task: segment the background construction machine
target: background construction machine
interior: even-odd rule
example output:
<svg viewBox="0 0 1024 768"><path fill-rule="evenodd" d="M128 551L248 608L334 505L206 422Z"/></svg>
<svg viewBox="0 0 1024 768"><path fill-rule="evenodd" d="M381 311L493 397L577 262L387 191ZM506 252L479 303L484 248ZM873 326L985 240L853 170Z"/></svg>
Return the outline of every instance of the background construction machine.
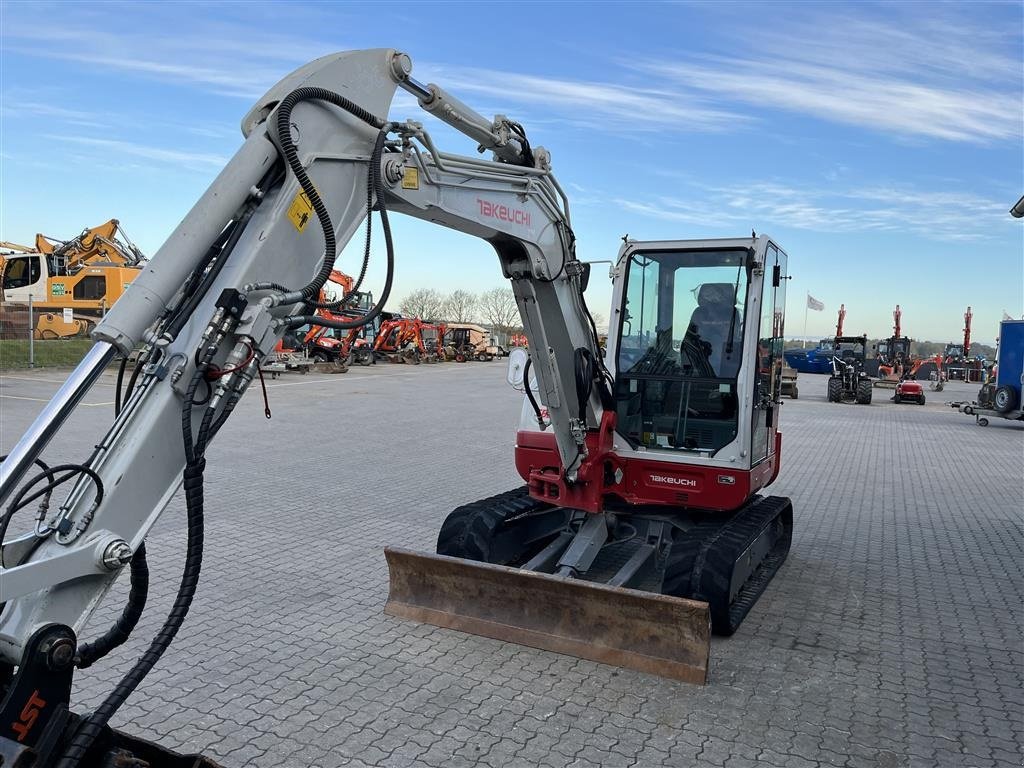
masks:
<svg viewBox="0 0 1024 768"><path fill-rule="evenodd" d="M838 309L836 331L834 336L826 338L820 340L815 348L809 350L801 348L795 349L789 349L784 352L786 366L796 372L832 374L835 349L834 343L835 337L843 336L843 329L846 312L844 303Z"/></svg>
<svg viewBox="0 0 1024 768"><path fill-rule="evenodd" d="M490 332L481 326L469 323L446 323L443 346L444 345L447 357L461 363L472 360L483 361L489 361L504 350L492 343Z"/></svg>
<svg viewBox="0 0 1024 768"><path fill-rule="evenodd" d="M867 335L858 337L836 337L833 342L833 372L827 383L827 401L832 402L845 402L854 401L858 404L870 404L872 399L872 382L864 369L867 345Z"/></svg>
<svg viewBox="0 0 1024 768"><path fill-rule="evenodd" d="M897 303L893 313L893 335L879 342L876 347L877 373L879 380L875 385L895 388L896 384L903 375L914 364L911 350L912 340L902 335L902 310Z"/></svg>
<svg viewBox="0 0 1024 768"><path fill-rule="evenodd" d="M10 243L0 243L0 278L4 313L27 313L27 304L31 298L36 319L35 332L37 338L48 339L87 334L120 297L128 285L139 275L144 256L127 238L115 218L99 226L84 230L77 238L62 241L40 234L36 235L34 248ZM65 310L70 310L71 316L65 317Z"/></svg>
<svg viewBox="0 0 1024 768"><path fill-rule="evenodd" d="M967 381L981 381L983 369L982 360L970 357L971 343L971 328L973 317L972 307L968 306L964 316L964 322L963 337L961 342L951 342L947 344L942 354L944 368L949 379L957 379Z"/></svg>
<svg viewBox="0 0 1024 768"><path fill-rule="evenodd" d="M419 318L408 318L393 314L392 318L382 322L373 344L372 350L377 359L384 359L394 363L403 363L417 365L423 362L432 363L444 360L445 356L438 341L445 336L445 324L425 322Z"/></svg>
<svg viewBox="0 0 1024 768"><path fill-rule="evenodd" d="M515 461L524 483L505 494L461 506L441 526L437 555L391 550L391 613L697 682L706 680L711 630L734 633L788 555L793 511L789 499L761 495L781 468L779 413L787 254L767 235L728 239L623 243L616 261L607 360L584 296L591 268L577 257L566 197L551 171L551 154L531 144L522 125L503 117L487 120L438 86L414 81L409 57L392 49L331 54L302 67L273 87L242 120L245 142L131 287L93 332L95 345L0 467L0 500L15 514L67 483L71 493L59 507L44 506L23 536L2 537L0 572L0 752L10 763L32 760L35 768L126 765L139 754L155 766L182 765L173 754L109 731L105 726L160 658L181 627L197 588L203 553L206 451L282 335L313 323L342 330L365 326L381 315L391 291L395 255L388 215L398 212L479 237L491 245L514 293L533 356L521 369L531 411L517 435ZM113 650L129 636L145 606L146 534L182 483L188 520L186 563L172 610L149 648L96 710L79 720L68 715L74 671ZM30 472L45 447L113 357L144 344L138 378L105 434L89 441L83 460ZM388 259L384 289L364 317L337 322L314 313L333 305L319 300L340 248L375 210L380 217ZM398 86L415 95L422 107L495 154L492 161L440 152L420 122L385 121ZM78 632L119 571L130 566L132 585L123 619L94 643L79 643Z"/></svg>

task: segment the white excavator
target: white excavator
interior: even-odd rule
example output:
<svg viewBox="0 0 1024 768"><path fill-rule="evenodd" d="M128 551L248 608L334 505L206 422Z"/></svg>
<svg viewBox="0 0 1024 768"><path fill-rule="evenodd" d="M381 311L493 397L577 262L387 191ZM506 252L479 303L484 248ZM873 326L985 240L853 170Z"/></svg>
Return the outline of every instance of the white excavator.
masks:
<svg viewBox="0 0 1024 768"><path fill-rule="evenodd" d="M212 765L112 731L107 722L162 656L185 620L203 562L205 452L284 333L311 323L344 329L373 322L389 299L394 264L389 215L399 212L479 237L490 244L517 300L530 357L511 361L512 380L527 392L526 421L516 437L515 460L523 486L452 511L440 530L435 554L387 550L391 579L388 613L699 683L705 680L711 631L732 635L783 562L790 546L793 510L788 499L759 494L778 474L781 450L778 420L787 255L769 238L643 242L625 239L612 268L611 330L605 354L583 296L591 268L577 257L567 198L553 175L548 151L531 145L523 126L501 115L489 121L440 88L415 81L408 55L382 48L329 55L303 66L273 87L242 120L243 145L92 334L96 343L2 463L0 487L0 765L39 768ZM147 601L146 535L183 485L188 521L186 562L174 605L156 637L107 698L92 712L75 714L70 697L73 675L121 645L134 629ZM322 311L345 303L320 299L339 251L377 212L386 246L387 278L375 306L352 320L328 320ZM88 442L80 463L46 464L42 452L106 367L120 357L115 416L107 432ZM426 111L473 139L492 159L443 153L420 123L388 121L396 88L411 92ZM131 587L121 618L104 634L87 642L78 633L120 572L127 570ZM126 387L121 385L128 355L142 350Z"/></svg>

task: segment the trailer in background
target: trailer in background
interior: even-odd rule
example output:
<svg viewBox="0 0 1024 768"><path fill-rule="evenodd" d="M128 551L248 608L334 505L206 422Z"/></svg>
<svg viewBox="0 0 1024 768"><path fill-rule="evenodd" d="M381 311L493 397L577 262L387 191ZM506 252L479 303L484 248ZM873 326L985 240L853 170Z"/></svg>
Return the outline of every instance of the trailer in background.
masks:
<svg viewBox="0 0 1024 768"><path fill-rule="evenodd" d="M976 416L976 423L982 426L987 426L990 418L998 418L1010 420L1024 420L1024 409L1022 409L1022 390L1024 390L1024 320L1003 320L1000 325L995 373L988 382L982 385L976 402L960 405L960 412Z"/></svg>

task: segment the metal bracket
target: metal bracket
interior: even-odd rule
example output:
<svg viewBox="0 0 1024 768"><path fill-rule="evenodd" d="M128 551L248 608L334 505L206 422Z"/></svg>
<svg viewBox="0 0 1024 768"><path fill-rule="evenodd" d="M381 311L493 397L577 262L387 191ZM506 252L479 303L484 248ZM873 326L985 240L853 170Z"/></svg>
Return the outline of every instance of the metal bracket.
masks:
<svg viewBox="0 0 1024 768"><path fill-rule="evenodd" d="M608 522L605 514L592 514L586 519L562 556L557 563L556 574L560 576L575 577L587 572L590 568L608 538Z"/></svg>
<svg viewBox="0 0 1024 768"><path fill-rule="evenodd" d="M77 643L75 634L71 628L63 625L51 624L35 632L26 644L21 663L8 688L0 706L0 755L14 755L14 764L28 752L44 760L46 756L55 746L64 729L67 719Z"/></svg>

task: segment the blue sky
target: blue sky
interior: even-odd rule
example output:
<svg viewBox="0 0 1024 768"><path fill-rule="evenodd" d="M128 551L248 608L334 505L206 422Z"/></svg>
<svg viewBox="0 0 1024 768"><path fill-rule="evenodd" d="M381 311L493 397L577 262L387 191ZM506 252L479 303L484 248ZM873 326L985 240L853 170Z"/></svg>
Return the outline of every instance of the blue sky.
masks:
<svg viewBox="0 0 1024 768"><path fill-rule="evenodd" d="M1 32L0 239L30 243L35 231L66 237L115 216L144 251L152 255L240 143L239 121L253 101L290 70L322 54L351 48L396 47L411 54L417 79L437 82L484 114L505 113L524 123L533 141L550 149L557 176L569 192L581 258L612 259L625 232L639 239L745 236L753 229L773 235L791 255L787 334L802 334L806 292L825 302L826 312L810 314L808 336L823 335L833 327L837 305L846 303L848 332L888 335L893 305L902 304L907 335L938 341L959 339L965 307L974 306L974 338L991 343L1003 312L1024 315L1024 226L1006 213L1024 191L1024 48L1021 3L788 4L493 3L229 3L2 3ZM482 290L502 283L490 246L465 236L406 219L394 228L398 250L397 297L420 286ZM402 93L391 117L422 119L446 150L474 153L470 141L440 126ZM610 291L597 279L588 297L594 310L607 317ZM356 268L358 241L342 262ZM383 270L374 269L369 279L379 287Z"/></svg>

